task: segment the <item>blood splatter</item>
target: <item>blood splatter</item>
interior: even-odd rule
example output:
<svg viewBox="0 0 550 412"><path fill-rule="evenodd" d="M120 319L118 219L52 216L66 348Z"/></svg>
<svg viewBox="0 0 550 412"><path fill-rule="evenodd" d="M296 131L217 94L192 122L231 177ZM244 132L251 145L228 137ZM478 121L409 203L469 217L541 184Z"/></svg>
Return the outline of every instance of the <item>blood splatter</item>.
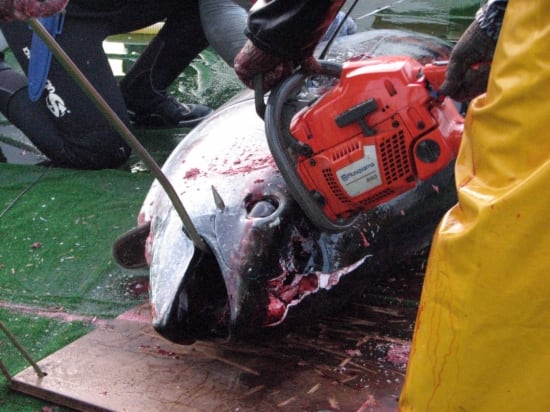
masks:
<svg viewBox="0 0 550 412"><path fill-rule="evenodd" d="M185 173L184 178L186 179L195 178L199 176L200 174L200 170L197 168L192 168Z"/></svg>
<svg viewBox="0 0 550 412"><path fill-rule="evenodd" d="M148 280L144 279L135 279L137 280L133 280L128 284L126 285L126 289L127 293L133 296L137 297L144 294L148 293L149 288L149 284Z"/></svg>
<svg viewBox="0 0 550 412"><path fill-rule="evenodd" d="M365 247L369 247L370 245L369 241L368 240L364 234L362 233L364 232L360 232L361 237L363 241L363 244Z"/></svg>
<svg viewBox="0 0 550 412"><path fill-rule="evenodd" d="M404 345L395 345L391 347L388 351L386 356L386 360L396 366L404 367L408 362L410 350L410 344Z"/></svg>

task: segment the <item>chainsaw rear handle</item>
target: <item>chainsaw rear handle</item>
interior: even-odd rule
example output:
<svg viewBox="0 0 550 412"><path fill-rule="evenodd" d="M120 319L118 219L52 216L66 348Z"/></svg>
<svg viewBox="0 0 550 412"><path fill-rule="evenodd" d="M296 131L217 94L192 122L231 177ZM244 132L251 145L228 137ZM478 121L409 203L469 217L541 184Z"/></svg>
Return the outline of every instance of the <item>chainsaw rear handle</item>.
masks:
<svg viewBox="0 0 550 412"><path fill-rule="evenodd" d="M423 70L424 75L430 88L436 97L441 97L438 91L445 80L445 76L448 68L449 63L448 59L443 61L434 61L424 65ZM264 99L263 86L263 77L261 73L254 78L255 105L256 111L259 117L263 120L265 119L266 104ZM320 61L322 69L321 74L338 77L338 75L335 73L334 64L324 64L324 61ZM491 64L491 62L482 62L471 66L471 70L478 70L482 65Z"/></svg>
<svg viewBox="0 0 550 412"><path fill-rule="evenodd" d="M263 75L260 73L254 77L253 86L254 84L255 108L258 115L262 120L265 120L266 104L264 99L263 84ZM309 74L316 74L339 78L342 69L342 65L332 62L328 62L323 60L319 60L321 69L320 72L312 73L307 73L301 68L296 71L292 76L299 74L306 76Z"/></svg>
<svg viewBox="0 0 550 412"><path fill-rule="evenodd" d="M430 63L424 65L423 72L429 86L432 90L437 92L443 83L444 82L449 62L450 61L434 61Z"/></svg>
<svg viewBox="0 0 550 412"><path fill-rule="evenodd" d="M264 99L263 86L263 75L260 73L254 77L254 88L255 106L256 112L263 121L265 118L266 104Z"/></svg>

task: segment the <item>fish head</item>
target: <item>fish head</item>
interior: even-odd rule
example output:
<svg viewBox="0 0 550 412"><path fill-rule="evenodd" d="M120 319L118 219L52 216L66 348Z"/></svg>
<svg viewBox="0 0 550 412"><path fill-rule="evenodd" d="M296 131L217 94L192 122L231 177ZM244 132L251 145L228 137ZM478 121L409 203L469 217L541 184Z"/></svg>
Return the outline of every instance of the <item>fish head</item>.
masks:
<svg viewBox="0 0 550 412"><path fill-rule="evenodd" d="M150 222L150 229L145 248L150 271L150 296L154 328L162 335L175 342L184 343L200 339L226 338L282 322L290 309L309 294L335 283L322 277L334 272L343 273L345 267L362 258L359 253L338 253L334 248L328 253L330 237L312 225L292 198L269 152L262 121L254 112L254 101L248 92L247 97L227 105L191 132L171 155L163 167L165 174L170 178L207 250L202 250L194 244L176 210L157 182L153 184L140 214L140 223Z"/></svg>

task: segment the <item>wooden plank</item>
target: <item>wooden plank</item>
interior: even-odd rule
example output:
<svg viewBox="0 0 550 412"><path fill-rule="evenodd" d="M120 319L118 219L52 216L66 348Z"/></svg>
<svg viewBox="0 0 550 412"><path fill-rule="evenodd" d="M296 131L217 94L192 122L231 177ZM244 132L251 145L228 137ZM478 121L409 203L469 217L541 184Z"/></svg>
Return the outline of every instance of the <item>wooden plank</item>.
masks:
<svg viewBox="0 0 550 412"><path fill-rule="evenodd" d="M324 410L369 411L394 411L404 376L404 365L390 360L390 350L408 349L409 340L399 335L411 328L415 310L395 309L388 311L366 305L359 308L366 313L359 318L341 315L314 327L253 343L211 343L199 342L189 346L177 345L167 341L154 332L147 315L148 307L141 307L105 324L38 363L47 376L40 379L30 367L13 378L12 386L16 390L53 403L83 411L270 411L289 410L312 411ZM393 327L396 333L388 333L387 327Z"/></svg>

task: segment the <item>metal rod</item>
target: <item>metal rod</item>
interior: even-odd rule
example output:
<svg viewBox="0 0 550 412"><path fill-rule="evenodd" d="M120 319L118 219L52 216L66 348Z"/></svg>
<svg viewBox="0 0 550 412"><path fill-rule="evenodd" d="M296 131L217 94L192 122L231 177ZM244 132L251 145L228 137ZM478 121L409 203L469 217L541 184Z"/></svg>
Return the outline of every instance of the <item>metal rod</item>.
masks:
<svg viewBox="0 0 550 412"><path fill-rule="evenodd" d="M384 6L378 8L372 11L361 16L357 17L357 21L365 18L376 14L384 10L386 10L393 7L398 4L403 2L406 0L397 0L393 2Z"/></svg>
<svg viewBox="0 0 550 412"><path fill-rule="evenodd" d="M28 22L31 27L50 49L55 57L68 73L102 113L109 122L120 134L124 139L133 149L144 163L149 167L151 171L165 191L179 215L183 223L184 229L197 248L205 252L209 252L208 248L198 233L174 188L156 162L119 117L113 110L79 69L56 41L37 19L30 19Z"/></svg>
<svg viewBox="0 0 550 412"><path fill-rule="evenodd" d="M16 339L14 335L6 328L4 324L0 321L0 328L10 340L13 344L20 352L26 360L30 363L37 374L39 378L43 378L45 375L44 373L37 364L31 357L25 349L19 343Z"/></svg>
<svg viewBox="0 0 550 412"><path fill-rule="evenodd" d="M358 3L359 0L355 0L349 8L347 12L345 14L342 20L337 27L332 35L328 40L324 48L320 54L319 57L320 60L323 60L328 52L334 41L337 38L338 34L344 25L346 21L351 14L351 13Z"/></svg>
<svg viewBox="0 0 550 412"><path fill-rule="evenodd" d="M9 371L0 358L0 370L1 370L3 375L5 376L9 383L12 379L10 372L9 374Z"/></svg>

